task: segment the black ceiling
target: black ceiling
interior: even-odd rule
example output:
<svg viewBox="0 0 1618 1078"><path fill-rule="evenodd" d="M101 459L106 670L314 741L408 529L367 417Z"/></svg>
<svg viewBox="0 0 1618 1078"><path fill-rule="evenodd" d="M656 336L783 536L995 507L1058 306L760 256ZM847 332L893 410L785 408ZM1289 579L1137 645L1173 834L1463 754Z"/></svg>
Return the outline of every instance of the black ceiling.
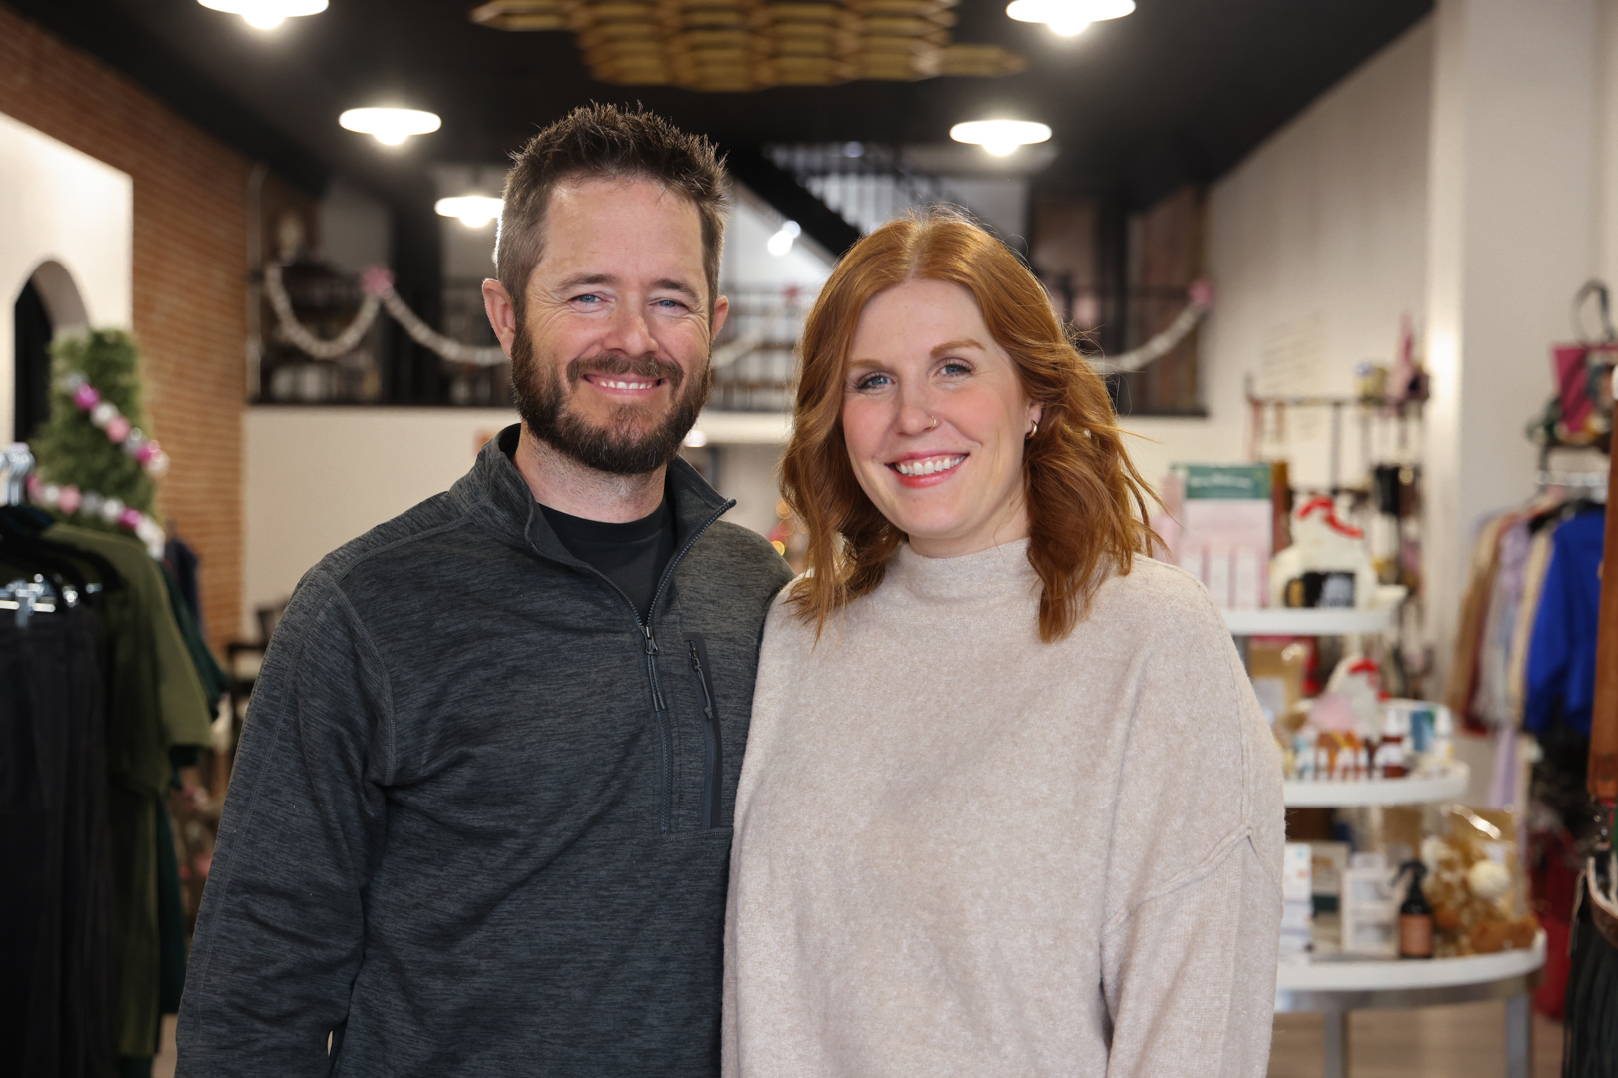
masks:
<svg viewBox="0 0 1618 1078"><path fill-rule="evenodd" d="M954 122L1001 113L1051 124L1062 153L1037 183L1120 193L1139 205L1184 181L1212 181L1317 96L1430 10L1432 0L1138 0L1138 12L1062 42L1040 26L1016 23L1004 16L1005 0L961 0L955 41L1001 43L1031 60L1027 73L1000 79L942 78L912 83L859 82L828 88L779 88L753 93L702 94L668 87L621 87L591 81L565 32L508 33L473 25L465 15L476 0L331 0L329 11L260 34L237 17L204 9L194 0L0 0L131 75L199 125L314 191L339 172L394 202L417 202L426 189L424 162L497 162L539 127L585 100L639 102L726 146L805 141L940 142ZM442 114L443 129L394 151L336 126L344 108L379 103L419 106Z"/></svg>

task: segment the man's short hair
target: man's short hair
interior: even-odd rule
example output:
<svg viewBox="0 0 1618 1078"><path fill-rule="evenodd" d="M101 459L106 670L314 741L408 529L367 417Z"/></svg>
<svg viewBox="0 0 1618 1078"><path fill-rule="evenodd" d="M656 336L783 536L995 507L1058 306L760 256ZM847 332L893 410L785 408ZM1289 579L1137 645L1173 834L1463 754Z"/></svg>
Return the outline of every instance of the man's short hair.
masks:
<svg viewBox="0 0 1618 1078"><path fill-rule="evenodd" d="M726 174L706 138L686 134L662 118L643 109L625 110L613 105L592 103L578 108L535 135L513 157L514 164L507 177L495 252L496 276L509 294L519 320L523 317L527 283L542 254L545 218L554 188L562 181L595 178L649 179L693 202L699 213L710 317L717 295L726 198Z"/></svg>

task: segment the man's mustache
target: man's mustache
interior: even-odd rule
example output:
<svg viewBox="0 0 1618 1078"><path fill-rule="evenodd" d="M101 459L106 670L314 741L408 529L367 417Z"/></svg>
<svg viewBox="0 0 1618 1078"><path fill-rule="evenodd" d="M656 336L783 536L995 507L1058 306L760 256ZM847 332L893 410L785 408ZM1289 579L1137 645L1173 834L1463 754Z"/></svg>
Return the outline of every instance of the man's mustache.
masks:
<svg viewBox="0 0 1618 1078"><path fill-rule="evenodd" d="M662 361L654 356L647 355L633 358L621 355L603 354L598 356L576 358L567 365L566 374L570 385L576 386L587 373L614 377L633 376L650 379L654 378L667 380L673 389L678 391L686 374L678 364Z"/></svg>

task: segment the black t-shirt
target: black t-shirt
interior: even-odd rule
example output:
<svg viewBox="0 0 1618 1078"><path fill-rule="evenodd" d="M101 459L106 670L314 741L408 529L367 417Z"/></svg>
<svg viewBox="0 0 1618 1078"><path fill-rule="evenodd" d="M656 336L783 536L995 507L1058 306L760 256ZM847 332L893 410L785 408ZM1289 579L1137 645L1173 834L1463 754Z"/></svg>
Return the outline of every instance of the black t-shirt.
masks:
<svg viewBox="0 0 1618 1078"><path fill-rule="evenodd" d="M676 548L676 525L666 494L658 508L648 516L628 523L608 523L572 516L541 504L540 508L554 533L568 551L603 574L626 594L644 620L648 617L658 583Z"/></svg>

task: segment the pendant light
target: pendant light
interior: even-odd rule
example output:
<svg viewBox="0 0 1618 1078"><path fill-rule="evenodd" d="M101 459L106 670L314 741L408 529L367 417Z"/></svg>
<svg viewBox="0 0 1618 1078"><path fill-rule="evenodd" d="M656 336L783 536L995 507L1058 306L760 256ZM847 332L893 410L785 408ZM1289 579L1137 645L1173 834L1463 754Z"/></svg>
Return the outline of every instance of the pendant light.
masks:
<svg viewBox="0 0 1618 1078"><path fill-rule="evenodd" d="M440 128L442 119L436 114L420 110L399 108L371 107L345 110L339 117L339 125L348 130L371 135L384 144L390 146L398 146L414 135L430 133Z"/></svg>
<svg viewBox="0 0 1618 1078"><path fill-rule="evenodd" d="M197 0L201 5L213 10L239 15L254 28L267 31L276 28L287 18L308 16L325 11L328 6L328 0Z"/></svg>
<svg viewBox="0 0 1618 1078"><path fill-rule="evenodd" d="M503 207L503 199L481 195L465 195L438 199L435 204L435 212L441 216L458 218L465 227L476 229L484 227L499 216Z"/></svg>
<svg viewBox="0 0 1618 1078"><path fill-rule="evenodd" d="M1077 35L1094 22L1119 18L1131 14L1136 8L1135 0L1013 0L1006 9L1007 16L1018 21L1044 23L1058 36L1069 37Z"/></svg>
<svg viewBox="0 0 1618 1078"><path fill-rule="evenodd" d="M951 138L958 142L981 145L987 153L999 157L1007 156L1023 145L1041 143L1050 139L1052 132L1050 127L1042 123L1004 119L991 119L955 124L950 131Z"/></svg>

